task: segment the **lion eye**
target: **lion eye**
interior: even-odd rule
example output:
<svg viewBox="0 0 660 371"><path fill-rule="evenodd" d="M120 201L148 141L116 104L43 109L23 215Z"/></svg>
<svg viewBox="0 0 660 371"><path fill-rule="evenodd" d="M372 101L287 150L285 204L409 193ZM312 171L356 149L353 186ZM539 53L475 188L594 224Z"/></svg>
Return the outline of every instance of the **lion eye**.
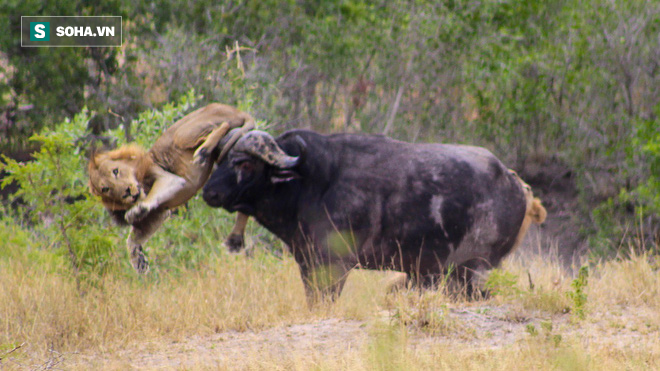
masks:
<svg viewBox="0 0 660 371"><path fill-rule="evenodd" d="M109 191L109 187L105 186L107 187L102 187L101 190L101 192L106 193Z"/></svg>
<svg viewBox="0 0 660 371"><path fill-rule="evenodd" d="M118 168L116 168L112 170L113 174L116 176L117 176L119 172Z"/></svg>

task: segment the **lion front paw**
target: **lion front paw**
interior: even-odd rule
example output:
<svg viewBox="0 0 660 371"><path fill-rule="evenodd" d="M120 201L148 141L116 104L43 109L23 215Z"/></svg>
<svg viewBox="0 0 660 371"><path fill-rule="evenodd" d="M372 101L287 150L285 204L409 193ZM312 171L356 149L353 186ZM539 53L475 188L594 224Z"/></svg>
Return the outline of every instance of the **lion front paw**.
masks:
<svg viewBox="0 0 660 371"><path fill-rule="evenodd" d="M146 217L148 213L154 209L154 208L144 204L139 204L134 206L126 212L125 217L126 223L133 224L140 221Z"/></svg>
<svg viewBox="0 0 660 371"><path fill-rule="evenodd" d="M238 234L230 234L227 238L224 243L227 246L229 251L233 253L237 253L238 252L244 248L244 239L242 235Z"/></svg>
<svg viewBox="0 0 660 371"><path fill-rule="evenodd" d="M131 256L131 262L134 268L138 273L142 274L146 274L149 270L149 264L141 246L139 245L132 249Z"/></svg>
<svg viewBox="0 0 660 371"><path fill-rule="evenodd" d="M195 152L193 158L193 164L197 165L201 165L205 164L208 160L210 156L210 154L208 150L204 147L199 147Z"/></svg>

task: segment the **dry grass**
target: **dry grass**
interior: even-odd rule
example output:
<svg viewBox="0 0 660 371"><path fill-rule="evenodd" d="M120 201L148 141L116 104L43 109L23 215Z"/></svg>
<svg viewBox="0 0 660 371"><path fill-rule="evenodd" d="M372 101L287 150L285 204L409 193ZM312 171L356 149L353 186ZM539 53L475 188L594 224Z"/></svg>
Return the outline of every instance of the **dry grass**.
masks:
<svg viewBox="0 0 660 371"><path fill-rule="evenodd" d="M520 305L526 310L540 310L552 313L563 313L570 305L570 301L565 293L570 290L570 285L573 277L571 273L565 269L559 261L556 250L544 253L538 250L534 252L518 252L504 262L502 270L516 276L515 295L503 295L494 299L500 303L514 303Z"/></svg>
<svg viewBox="0 0 660 371"><path fill-rule="evenodd" d="M355 272L347 283L344 296L334 305L322 305L310 311L307 306L297 266L291 258L277 259L262 252L253 257L224 255L208 261L207 268L199 271L187 270L170 275L159 271L158 278L127 278L123 276L108 274L93 282L78 284L69 274L47 269L30 261L27 255L0 261L2 280L0 287L0 356L17 344L25 342L24 348L46 358L50 349L67 352L95 349L109 351L129 346L134 342L162 338L174 340L193 334L205 335L231 330L242 331L309 321L335 316L366 320L377 308L377 303L386 295L379 283L382 272Z"/></svg>
<svg viewBox="0 0 660 371"><path fill-rule="evenodd" d="M248 364L238 368L248 370L453 370L626 370L657 369L660 365L658 356L649 356L646 350L641 352L586 348L578 343L557 347L545 343L529 342L512 346L504 349L475 351L468 348L458 349L454 347L437 346L421 351L409 349L405 340L393 335L380 335L370 344L362 349L348 352L337 358L331 358L321 353L311 354L304 358L294 354L287 358L274 360L261 358L255 358ZM192 369L234 369L236 365L228 364L216 365L212 368L204 364L195 364ZM656 348L649 350L657 353L660 349Z"/></svg>
<svg viewBox="0 0 660 371"><path fill-rule="evenodd" d="M134 280L108 275L93 285L78 288L75 280L54 272L43 271L42 267L30 265L27 261L4 261L0 267L3 277L0 287L0 312L2 316L1 343L27 341L33 349L51 347L64 351L70 351L88 348L106 348L126 344L136 340L165 336L172 338L192 333L206 334L231 329L242 330L276 325L310 317L295 264L287 260L263 266L259 261L230 257L209 262L209 269L200 272L188 271L176 276L162 276L157 280Z"/></svg>
<svg viewBox="0 0 660 371"><path fill-rule="evenodd" d="M162 354L163 349L182 343L180 358L186 358L185 369L217 369L326 370L529 369L651 369L660 367L660 272L657 257L634 253L628 258L593 265L587 286L587 318L581 321L565 313L573 304L568 295L574 277L551 256L519 253L504 263L503 272L514 278L507 289L487 301L452 301L440 291L403 290L388 294L383 284L388 276L385 272L353 271L338 303L308 310L297 267L290 257L279 259L259 252L254 258L223 255L208 261L206 269L186 270L170 275L160 272L157 278L138 279L109 274L91 284L80 283L56 269L44 269L44 264L36 264L26 255L0 261L0 357L20 344L24 345L0 362L1 366L42 366L48 362L57 366L58 353L81 359L67 365L73 368L125 369L134 366L130 357L113 357L139 347L141 354ZM337 350L318 348L285 352L280 348L246 349L241 362L225 359L196 358L196 348L183 346L193 336L208 339L231 330L256 334L260 331L296 324L315 323L328 317L364 322L365 341L354 342L338 338ZM525 329L520 336L499 342L497 328L510 325ZM210 348L223 346L222 338L212 338Z"/></svg>
<svg viewBox="0 0 660 371"><path fill-rule="evenodd" d="M659 277L660 265L660 256L651 256L647 253L638 253L632 248L628 257L598 264L594 271L593 283L590 287L589 294L594 297L599 304L608 306L615 305L642 305L657 309L660 308L660 281Z"/></svg>

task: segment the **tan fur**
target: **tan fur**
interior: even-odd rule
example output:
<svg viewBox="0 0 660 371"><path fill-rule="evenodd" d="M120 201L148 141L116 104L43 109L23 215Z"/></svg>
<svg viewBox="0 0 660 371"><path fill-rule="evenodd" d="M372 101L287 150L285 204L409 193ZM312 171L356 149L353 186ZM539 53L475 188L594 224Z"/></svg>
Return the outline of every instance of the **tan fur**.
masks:
<svg viewBox="0 0 660 371"><path fill-rule="evenodd" d="M547 211L543 206L539 198L534 198L531 206L528 210L527 215L529 215L533 222L537 224L540 224L544 222L547 216Z"/></svg>
<svg viewBox="0 0 660 371"><path fill-rule="evenodd" d="M142 186L145 182L146 175L154 164L152 159L145 150L136 145L127 145L112 151L93 155L88 167L89 179L89 187L92 194L100 197L104 206L110 210L127 210L138 201L125 197L123 191L130 187L132 195L138 195L141 199L144 195ZM113 169L118 169L118 176L113 176Z"/></svg>
<svg viewBox="0 0 660 371"><path fill-rule="evenodd" d="M520 184L524 194L526 205L526 212L519 232L512 250L518 247L524 238L531 224L531 223L540 224L544 222L547 216L547 211L543 206L539 198L534 197L531 187L519 177L515 171L509 170L512 175L514 175L517 180Z"/></svg>
<svg viewBox="0 0 660 371"><path fill-rule="evenodd" d="M142 246L166 218L169 209L175 208L191 199L207 181L215 162L220 160L233 144L240 134L233 137L227 142L224 148L219 148L220 142L231 129L242 127L242 133L254 128L254 119L248 114L227 105L214 103L190 113L169 127L156 141L148 152L136 145L128 145L112 151L93 155L88 166L90 191L101 198L102 203L111 212L126 212L120 215L133 227L127 243L133 264L138 271L146 272L147 264L142 251ZM239 225L231 233L242 235L247 220L246 216L241 216Z"/></svg>

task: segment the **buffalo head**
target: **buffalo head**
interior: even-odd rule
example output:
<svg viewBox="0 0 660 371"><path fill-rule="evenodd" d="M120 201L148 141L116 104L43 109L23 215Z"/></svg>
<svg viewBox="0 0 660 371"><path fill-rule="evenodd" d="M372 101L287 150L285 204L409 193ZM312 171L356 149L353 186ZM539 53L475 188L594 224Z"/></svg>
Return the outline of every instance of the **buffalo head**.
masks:
<svg viewBox="0 0 660 371"><path fill-rule="evenodd" d="M272 136L262 131L252 131L244 136L236 143L226 159L220 163L203 189L203 197L206 203L213 207L221 207L231 212L238 211L253 215L255 201L281 183L289 182L300 177L296 169L303 161L306 144L300 137L296 138L296 148L292 150L297 153L296 157L289 155L280 147Z"/></svg>

